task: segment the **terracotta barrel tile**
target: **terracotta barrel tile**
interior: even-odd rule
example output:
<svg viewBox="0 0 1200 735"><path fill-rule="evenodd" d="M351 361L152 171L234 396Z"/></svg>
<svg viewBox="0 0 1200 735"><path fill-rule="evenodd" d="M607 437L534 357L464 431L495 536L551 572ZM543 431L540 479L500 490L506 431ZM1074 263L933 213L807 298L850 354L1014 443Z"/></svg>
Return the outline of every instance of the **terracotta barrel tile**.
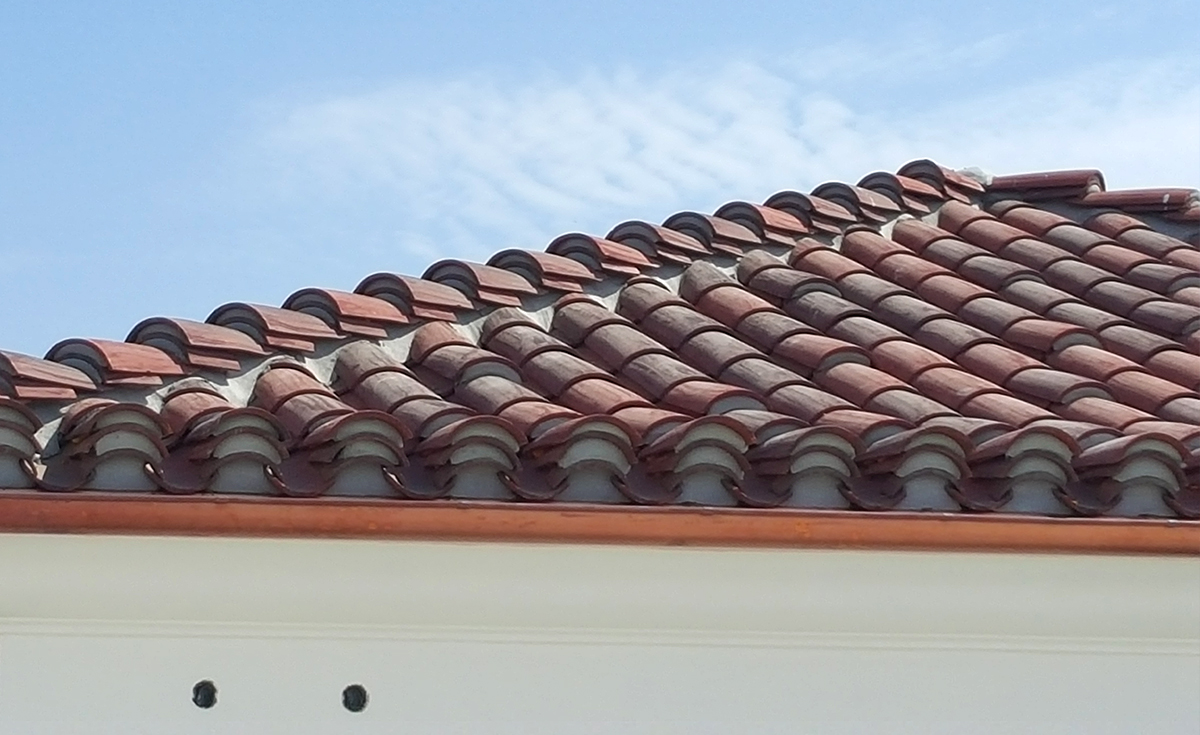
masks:
<svg viewBox="0 0 1200 735"><path fill-rule="evenodd" d="M992 219L979 219L968 223L958 230L959 237L971 243L979 246L995 254L1000 253L1006 246L1015 241L1029 236L1027 232L1000 221Z"/></svg>
<svg viewBox="0 0 1200 735"><path fill-rule="evenodd" d="M807 423L812 423L831 411L857 408L854 404L840 397L818 389L795 385L786 385L779 388L768 397L768 407L772 410L801 419Z"/></svg>
<svg viewBox="0 0 1200 735"><path fill-rule="evenodd" d="M407 362L411 364L420 364L434 351L448 345L457 345L469 347L474 347L473 343L461 332L450 324L443 322L430 322L423 325L414 333Z"/></svg>
<svg viewBox="0 0 1200 735"><path fill-rule="evenodd" d="M981 255L968 259L960 264L957 271L961 276L995 291L999 291L1009 284L1020 280L1029 279L1038 280L1040 277L1038 272L1024 266L996 257L988 255Z"/></svg>
<svg viewBox="0 0 1200 735"><path fill-rule="evenodd" d="M1055 246L1028 237L1010 242L998 253L1004 258L1040 271L1055 263L1065 260L1076 260L1075 256Z"/></svg>
<svg viewBox="0 0 1200 735"><path fill-rule="evenodd" d="M746 286L755 292L779 302L802 296L814 291L837 295L841 292L828 278L811 273L795 270L787 266L779 268L769 268L760 271L750 278L744 281ZM853 274L845 278L852 278L857 274Z"/></svg>
<svg viewBox="0 0 1200 735"><path fill-rule="evenodd" d="M1116 325L1103 329L1099 333L1103 346L1109 350L1135 362L1143 364L1153 355L1164 350L1179 349L1179 343L1133 326Z"/></svg>
<svg viewBox="0 0 1200 735"><path fill-rule="evenodd" d="M693 336L684 344L678 348L679 358L713 376L720 375L729 365L749 357L760 357L762 353L744 342L724 332L711 331Z"/></svg>
<svg viewBox="0 0 1200 735"><path fill-rule="evenodd" d="M1108 312L1122 316L1131 317L1131 313L1140 306L1149 302L1163 299L1159 295L1131 284L1118 281L1112 280L1100 282L1089 288L1083 296L1089 303Z"/></svg>
<svg viewBox="0 0 1200 735"><path fill-rule="evenodd" d="M897 295L886 298L877 304L873 311L875 317L898 330L907 334L915 333L923 325L931 320L946 318L952 316L947 312L912 295Z"/></svg>
<svg viewBox="0 0 1200 735"><path fill-rule="evenodd" d="M1087 304L1073 301L1059 304L1047 310L1044 315L1047 319L1076 325L1096 333L1100 332L1114 326L1132 326L1131 322L1127 319Z"/></svg>
<svg viewBox="0 0 1200 735"><path fill-rule="evenodd" d="M563 405L585 415L596 414L616 414L624 408L651 405L645 398L607 379L593 377L573 382L557 397L557 401Z"/></svg>
<svg viewBox="0 0 1200 735"><path fill-rule="evenodd" d="M1126 371L1141 371L1140 366L1134 362L1111 352L1091 345L1073 345L1051 354L1047 360L1049 364L1062 370L1105 382L1114 375Z"/></svg>
<svg viewBox="0 0 1200 735"><path fill-rule="evenodd" d="M911 293L908 289L888 281L873 274L853 274L841 280L837 286L843 297L865 308L870 309L881 300L889 296L907 294Z"/></svg>
<svg viewBox="0 0 1200 735"><path fill-rule="evenodd" d="M622 376L635 384L654 401L660 401L668 391L683 382L695 380L708 380L704 374L673 357L651 353L639 356L623 366L620 372Z"/></svg>
<svg viewBox="0 0 1200 735"><path fill-rule="evenodd" d="M1161 263L1156 261L1137 265L1124 274L1124 279L1135 285L1163 294L1171 294L1176 300L1200 307L1200 273L1175 266ZM1197 294L1190 300L1180 297L1180 291L1190 290Z"/></svg>
<svg viewBox="0 0 1200 735"><path fill-rule="evenodd" d="M1196 391L1200 391L1200 355L1193 354L1182 350L1164 350L1153 355L1145 363L1146 368L1158 376Z"/></svg>
<svg viewBox="0 0 1200 735"><path fill-rule="evenodd" d="M954 410L927 397L906 389L904 390L888 390L878 394L863 405L866 410L897 417L916 425L939 418L953 417L958 415Z"/></svg>
<svg viewBox="0 0 1200 735"><path fill-rule="evenodd" d="M938 224L941 228L954 233L959 232L966 225L977 220L994 219L991 215L975 207L955 201L945 203L939 212Z"/></svg>
<svg viewBox="0 0 1200 735"><path fill-rule="evenodd" d="M669 304L662 308L654 311L641 320L639 327L643 332L671 349L679 348L694 336L711 331L727 332L731 331L720 322L696 311L688 305Z"/></svg>
<svg viewBox="0 0 1200 735"><path fill-rule="evenodd" d="M1113 243L1110 239L1096 233L1073 224L1066 224L1049 229L1041 238L1077 256L1083 257L1090 250L1099 245Z"/></svg>
<svg viewBox="0 0 1200 735"><path fill-rule="evenodd" d="M1111 398L1110 392L1105 388L1104 384L1062 371L1045 368L1032 368L1017 372L1004 383L1004 387L1011 391L1019 397L1056 404L1070 403L1080 398L1086 397Z"/></svg>
<svg viewBox="0 0 1200 735"><path fill-rule="evenodd" d="M1039 237L1051 228L1063 224L1071 224L1071 221L1059 215L1031 206L1020 204L998 215L1002 221Z"/></svg>
<svg viewBox="0 0 1200 735"><path fill-rule="evenodd" d="M826 331L842 319L852 316L871 317L870 312L839 296L835 296L822 292L813 292L787 302L784 306L786 312L797 319L821 331Z"/></svg>
<svg viewBox="0 0 1200 735"><path fill-rule="evenodd" d="M1172 399L1157 410L1157 415L1164 420L1191 424L1200 427L1200 398L1189 396Z"/></svg>
<svg viewBox="0 0 1200 735"><path fill-rule="evenodd" d="M953 318L931 320L924 324L912 336L920 344L934 351L952 359L974 345L984 343L1000 343L997 338L977 328L963 323Z"/></svg>
<svg viewBox="0 0 1200 735"><path fill-rule="evenodd" d="M973 299L991 295L992 291L973 284L953 274L934 276L923 281L916 290L923 299L950 312L956 312Z"/></svg>
<svg viewBox="0 0 1200 735"><path fill-rule="evenodd" d="M879 393L890 390L912 390L908 384L878 369L865 365L853 363L843 363L815 374L814 379L819 386L859 406L863 406Z"/></svg>
<svg viewBox="0 0 1200 735"><path fill-rule="evenodd" d="M1091 217L1083 223L1089 228L1098 233L1114 239L1124 232L1133 229L1143 229L1147 227L1144 222L1128 214L1116 212L1102 212Z"/></svg>
<svg viewBox="0 0 1200 735"><path fill-rule="evenodd" d="M1030 279L1012 282L1008 284L1000 291L1006 299L1033 312L1045 315L1050 309L1061 304L1082 303L1080 299L1066 292L1048 285L1040 281Z"/></svg>
<svg viewBox="0 0 1200 735"><path fill-rule="evenodd" d="M1106 382L1116 400L1152 414L1157 412L1163 405L1176 398L1187 397L1195 397L1195 392L1185 387L1140 371L1124 371L1110 377Z"/></svg>
<svg viewBox="0 0 1200 735"><path fill-rule="evenodd" d="M916 290L922 282L932 277L940 275L949 275L951 271L937 264L908 253L899 253L884 258L875 267L880 276L897 283L911 290Z"/></svg>
<svg viewBox="0 0 1200 735"><path fill-rule="evenodd" d="M1062 349L1073 344L1096 344L1096 338L1086 329L1075 325L1038 318L1018 321L1003 333L1002 337L1007 342L1042 354Z"/></svg>
<svg viewBox="0 0 1200 735"><path fill-rule="evenodd" d="M1084 397L1058 409L1058 413L1064 417L1072 420L1088 422L1123 430L1126 426L1135 422L1155 418L1153 415L1130 406L1101 398Z"/></svg>
<svg viewBox="0 0 1200 735"><path fill-rule="evenodd" d="M919 254L924 252L931 243L946 239L957 239L953 233L915 219L904 219L896 222L892 232L892 239Z"/></svg>
<svg viewBox="0 0 1200 735"><path fill-rule="evenodd" d="M813 387L811 382L797 374L761 357L749 357L732 363L723 370L718 377L723 382L749 389L762 396L767 396L785 385L795 385L803 387Z"/></svg>
<svg viewBox="0 0 1200 735"><path fill-rule="evenodd" d="M860 229L847 233L842 242L841 252L848 257L869 268L873 268L881 259L894 254L912 254L909 249L885 238L873 231Z"/></svg>
<svg viewBox="0 0 1200 735"><path fill-rule="evenodd" d="M835 282L848 275L855 273L870 273L869 269L831 249L820 249L811 251L800 257L794 257L789 260L792 267L801 270L812 272Z"/></svg>
<svg viewBox="0 0 1200 735"><path fill-rule="evenodd" d="M973 300L966 304L958 311L957 316L964 321L995 335L1002 335L1012 326L1023 319L1040 318L1036 314L1028 310L999 299L986 297Z"/></svg>
<svg viewBox="0 0 1200 735"><path fill-rule="evenodd" d="M958 409L963 415L987 419L1019 428L1035 421L1056 418L1055 414L1021 399L1001 393L984 393L970 399ZM1080 400L1094 400L1085 398Z"/></svg>
<svg viewBox="0 0 1200 735"><path fill-rule="evenodd" d="M1165 299L1143 301L1128 314L1129 318L1138 323L1165 334L1175 336L1183 336L1200 329L1200 307L1192 306Z"/></svg>
<svg viewBox="0 0 1200 735"><path fill-rule="evenodd" d="M860 346L869 352L880 344L889 340L902 339L907 340L906 335L896 329L869 317L859 316L852 316L838 322L829 332L830 337Z"/></svg>
<svg viewBox="0 0 1200 735"><path fill-rule="evenodd" d="M886 342L875 347L870 354L873 365L909 383L924 370L936 367L954 367L954 363L945 357L927 348L915 343L897 340Z"/></svg>
<svg viewBox="0 0 1200 735"><path fill-rule="evenodd" d="M1043 363L1004 345L988 343L982 343L969 348L956 357L956 361L969 372L999 385L1003 385L1015 374L1025 369L1044 367Z"/></svg>
<svg viewBox="0 0 1200 735"><path fill-rule="evenodd" d="M919 256L956 274L962 264L971 259L977 257L990 255L987 251L957 239L953 238L936 241L930 244Z"/></svg>
<svg viewBox="0 0 1200 735"><path fill-rule="evenodd" d="M771 354L799 367L804 370L811 371L830 366L835 363L848 361L868 363L867 353L863 349L839 340L819 335L802 334L787 337L772 348Z"/></svg>
<svg viewBox="0 0 1200 735"><path fill-rule="evenodd" d="M803 334L817 335L816 330L782 313L773 311L767 312L763 311L749 315L737 324L737 334L765 352L769 352L781 341L791 336Z"/></svg>
<svg viewBox="0 0 1200 735"><path fill-rule="evenodd" d="M957 367L936 367L922 372L911 380L912 385L920 393L955 410L962 410L962 406L975 397L988 393L996 393L1005 394L1004 389L988 381L970 374Z"/></svg>

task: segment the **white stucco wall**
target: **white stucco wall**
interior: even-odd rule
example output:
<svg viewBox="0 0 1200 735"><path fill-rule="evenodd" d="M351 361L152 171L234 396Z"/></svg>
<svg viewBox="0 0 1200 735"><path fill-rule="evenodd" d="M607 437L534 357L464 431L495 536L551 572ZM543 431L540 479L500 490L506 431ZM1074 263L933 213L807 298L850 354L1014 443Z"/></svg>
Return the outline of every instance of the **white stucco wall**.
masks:
<svg viewBox="0 0 1200 735"><path fill-rule="evenodd" d="M0 535L0 733L688 733L1200 733L1200 559L816 551L716 550L614 547ZM367 709L355 715L341 708L342 687L362 683L371 695ZM192 685L203 678L218 686L217 706L203 711L190 702Z"/></svg>

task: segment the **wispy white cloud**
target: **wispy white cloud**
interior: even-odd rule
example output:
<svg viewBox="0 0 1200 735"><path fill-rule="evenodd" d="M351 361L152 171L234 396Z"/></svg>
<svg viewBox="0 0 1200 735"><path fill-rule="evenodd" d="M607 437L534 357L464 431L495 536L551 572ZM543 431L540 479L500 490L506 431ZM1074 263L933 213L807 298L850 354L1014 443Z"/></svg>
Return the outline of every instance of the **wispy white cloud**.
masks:
<svg viewBox="0 0 1200 735"><path fill-rule="evenodd" d="M1200 167L1200 85L1193 60L1156 60L1135 64L1103 64L1001 89L973 86L968 75L960 75L953 90L915 83L907 105L873 107L869 83L885 84L890 76L879 72L894 59L867 58L852 48L824 54L839 61L823 69L803 60L774 68L743 62L649 76L628 70L563 79L519 81L481 75L438 83L401 82L384 89L298 105L281 116L260 144L272 178L266 185L298 204L371 201L369 216L409 255L429 257L451 251L478 258L510 244L538 248L559 231L578 229L600 232L624 217L659 217L681 208L710 209L731 198L761 199L779 188L811 187L827 179L853 180L875 169L893 169L909 159L931 157L953 166L976 165L1003 172L1083 166L1104 168L1112 186L1195 185ZM954 59L997 63L1006 40L997 37L960 49ZM857 79L859 94L839 94L829 80Z"/></svg>

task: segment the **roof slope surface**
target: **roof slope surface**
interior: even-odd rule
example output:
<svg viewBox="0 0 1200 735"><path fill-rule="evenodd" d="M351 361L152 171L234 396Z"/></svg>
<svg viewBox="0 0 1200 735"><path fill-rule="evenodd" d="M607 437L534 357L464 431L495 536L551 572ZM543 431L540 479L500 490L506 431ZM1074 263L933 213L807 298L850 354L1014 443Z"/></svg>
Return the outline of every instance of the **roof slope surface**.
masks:
<svg viewBox="0 0 1200 735"><path fill-rule="evenodd" d="M0 487L12 490L401 498L455 498L621 504L776 507L1200 518L1200 202L1190 189L1107 191L1097 171L1056 172L981 179L918 160L893 173L873 173L854 186L831 182L808 194L781 191L762 204L731 202L712 214L678 213L661 224L625 222L604 236L564 234L541 253L508 249L484 264L446 259L419 278L381 272L365 279L354 292L301 289L280 306L222 305L205 322L153 317L135 326L125 342L71 338L40 358L0 352Z"/></svg>

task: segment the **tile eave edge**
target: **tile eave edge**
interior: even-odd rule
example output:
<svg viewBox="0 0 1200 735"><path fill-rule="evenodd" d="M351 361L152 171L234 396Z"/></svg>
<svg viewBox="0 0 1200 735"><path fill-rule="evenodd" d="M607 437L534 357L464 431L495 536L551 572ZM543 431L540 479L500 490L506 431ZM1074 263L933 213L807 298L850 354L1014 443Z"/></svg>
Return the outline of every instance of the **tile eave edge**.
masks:
<svg viewBox="0 0 1200 735"><path fill-rule="evenodd" d="M23 533L372 539L732 547L922 550L981 552L1185 555L1200 556L1200 521L1169 519L1057 518L994 514L834 511L780 509L653 507L470 501L404 501L340 498L301 499L224 496L152 496L94 492L48 496L43 492L0 491L0 532Z"/></svg>

